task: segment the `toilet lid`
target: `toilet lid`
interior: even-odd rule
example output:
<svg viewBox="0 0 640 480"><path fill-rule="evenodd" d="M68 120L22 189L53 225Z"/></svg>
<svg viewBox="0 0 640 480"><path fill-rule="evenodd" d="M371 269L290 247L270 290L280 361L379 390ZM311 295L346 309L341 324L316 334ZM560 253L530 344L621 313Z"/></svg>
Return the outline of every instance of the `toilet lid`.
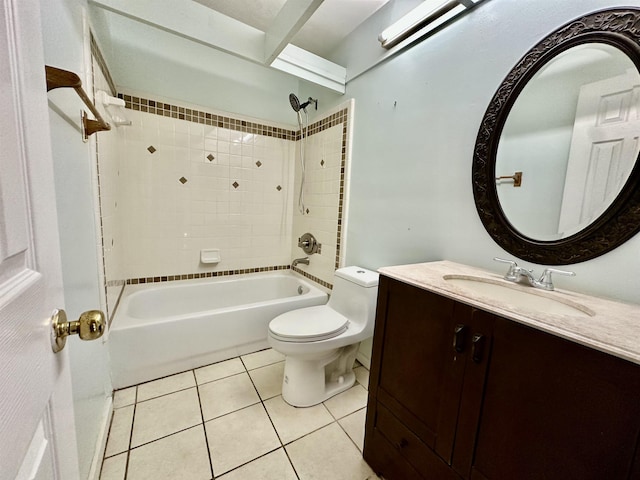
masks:
<svg viewBox="0 0 640 480"><path fill-rule="evenodd" d="M335 337L347 330L349 322L347 318L327 306L323 305L322 306L310 307L291 311L280 315L272 320L269 325L269 329L272 335L284 341L299 342L308 342L324 340Z"/></svg>

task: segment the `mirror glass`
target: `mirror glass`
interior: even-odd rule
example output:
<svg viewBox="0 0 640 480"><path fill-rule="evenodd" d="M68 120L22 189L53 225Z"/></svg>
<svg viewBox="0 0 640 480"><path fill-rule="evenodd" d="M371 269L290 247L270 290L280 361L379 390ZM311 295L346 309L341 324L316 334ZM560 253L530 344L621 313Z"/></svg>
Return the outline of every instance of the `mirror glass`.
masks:
<svg viewBox="0 0 640 480"><path fill-rule="evenodd" d="M496 189L499 203L508 222L521 234L534 240L549 241L563 239L578 233L600 217L616 198L627 181L638 157L640 146L640 75L633 61L620 48L604 43L592 42L572 47L555 56L536 73L521 91L508 114L498 142L495 165ZM517 171L522 173L520 182L513 178Z"/></svg>

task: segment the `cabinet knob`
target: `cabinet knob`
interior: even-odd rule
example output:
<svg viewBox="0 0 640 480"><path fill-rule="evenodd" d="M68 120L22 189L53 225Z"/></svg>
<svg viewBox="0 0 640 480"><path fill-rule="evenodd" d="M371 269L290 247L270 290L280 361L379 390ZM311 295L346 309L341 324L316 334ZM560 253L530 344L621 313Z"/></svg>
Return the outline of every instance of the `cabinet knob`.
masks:
<svg viewBox="0 0 640 480"><path fill-rule="evenodd" d="M457 324L454 329L453 345L455 352L462 353L464 349L464 345L465 333L467 329L467 326L463 324Z"/></svg>
<svg viewBox="0 0 640 480"><path fill-rule="evenodd" d="M475 334L472 339L472 360L476 363L480 363L482 360L486 338L483 334Z"/></svg>
<svg viewBox="0 0 640 480"><path fill-rule="evenodd" d="M401 440L395 443L396 448L399 449L406 448L404 447L408 446L408 440L405 439L407 438L402 438Z"/></svg>

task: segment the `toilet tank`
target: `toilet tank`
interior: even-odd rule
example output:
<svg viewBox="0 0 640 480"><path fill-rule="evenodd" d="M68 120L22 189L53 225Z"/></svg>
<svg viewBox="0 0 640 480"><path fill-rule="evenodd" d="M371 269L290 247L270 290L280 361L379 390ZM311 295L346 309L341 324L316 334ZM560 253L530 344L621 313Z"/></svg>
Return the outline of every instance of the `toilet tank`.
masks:
<svg viewBox="0 0 640 480"><path fill-rule="evenodd" d="M335 270L333 287L329 301L327 305L346 317L352 322L362 325L373 334L379 277L379 273L355 266L351 266Z"/></svg>

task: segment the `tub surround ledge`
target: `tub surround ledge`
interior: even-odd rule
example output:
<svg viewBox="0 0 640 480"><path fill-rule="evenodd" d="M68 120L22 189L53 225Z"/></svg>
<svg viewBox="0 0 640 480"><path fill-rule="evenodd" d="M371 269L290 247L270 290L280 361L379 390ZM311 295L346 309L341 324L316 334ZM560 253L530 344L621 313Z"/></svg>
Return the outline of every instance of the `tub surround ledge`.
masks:
<svg viewBox="0 0 640 480"><path fill-rule="evenodd" d="M481 269L448 261L384 267L377 270L383 275L447 297L474 307L489 311L514 321L635 363L640 365L640 305L628 304L561 289L548 292L530 287L505 281L501 275ZM570 305L577 305L590 314L587 316L572 315L529 310L505 301L497 301L481 294L472 294L466 289L458 288L444 278L451 275L461 278L482 279L489 283L507 286L512 289L557 300Z"/></svg>

